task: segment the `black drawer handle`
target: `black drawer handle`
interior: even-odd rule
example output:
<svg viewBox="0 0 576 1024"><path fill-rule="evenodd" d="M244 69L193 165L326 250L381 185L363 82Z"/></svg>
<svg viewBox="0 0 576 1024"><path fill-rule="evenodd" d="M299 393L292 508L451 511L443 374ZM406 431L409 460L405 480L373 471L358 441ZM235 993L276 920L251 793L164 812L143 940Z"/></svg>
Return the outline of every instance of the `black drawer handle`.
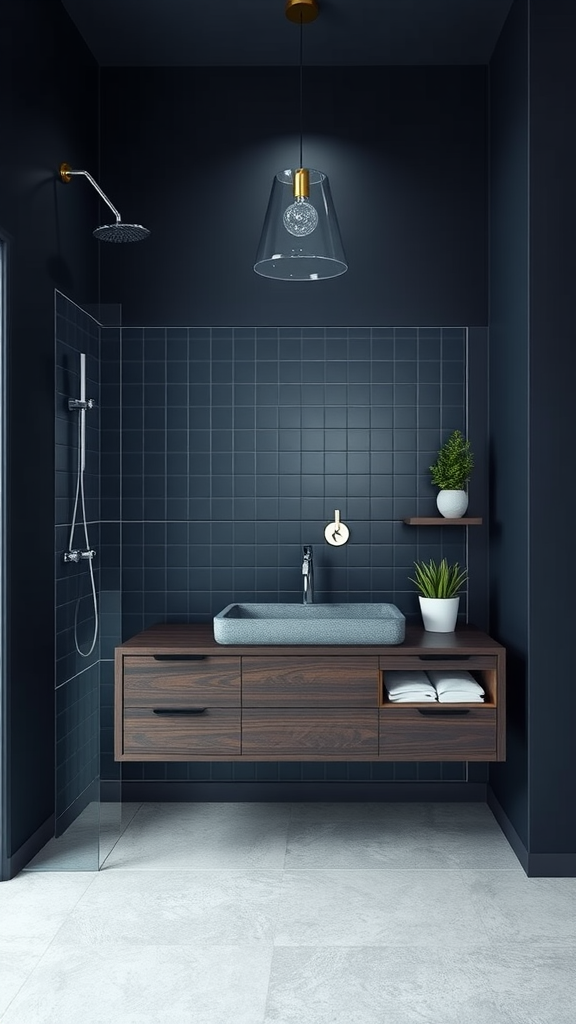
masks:
<svg viewBox="0 0 576 1024"><path fill-rule="evenodd" d="M418 712L422 715L433 716L458 716L470 714L470 708L464 708L440 709L426 708L417 708Z"/></svg>
<svg viewBox="0 0 576 1024"><path fill-rule="evenodd" d="M188 661L200 661L205 659L206 655L189 654L191 655L175 655L166 654L162 655L153 655L154 660L159 661L183 662Z"/></svg>
<svg viewBox="0 0 576 1024"><path fill-rule="evenodd" d="M177 716L198 715L207 711L207 707L200 707L198 708L156 708L152 709L154 714L159 715L171 716L173 715Z"/></svg>
<svg viewBox="0 0 576 1024"><path fill-rule="evenodd" d="M467 660L472 656L468 654L456 654L452 655L419 655L418 658L423 661L462 661Z"/></svg>

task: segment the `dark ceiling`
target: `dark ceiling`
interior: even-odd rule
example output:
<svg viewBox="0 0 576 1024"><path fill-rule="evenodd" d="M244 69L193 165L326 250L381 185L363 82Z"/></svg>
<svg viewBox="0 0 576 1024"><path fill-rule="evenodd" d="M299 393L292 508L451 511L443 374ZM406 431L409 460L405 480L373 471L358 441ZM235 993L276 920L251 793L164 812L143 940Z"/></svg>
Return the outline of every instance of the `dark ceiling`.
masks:
<svg viewBox="0 0 576 1024"><path fill-rule="evenodd" d="M298 27L287 21L284 14L284 0L61 0L100 66L142 66L293 65L299 61ZM513 0L319 0L320 17L304 29L304 63L310 65L410 65L487 64Z"/></svg>

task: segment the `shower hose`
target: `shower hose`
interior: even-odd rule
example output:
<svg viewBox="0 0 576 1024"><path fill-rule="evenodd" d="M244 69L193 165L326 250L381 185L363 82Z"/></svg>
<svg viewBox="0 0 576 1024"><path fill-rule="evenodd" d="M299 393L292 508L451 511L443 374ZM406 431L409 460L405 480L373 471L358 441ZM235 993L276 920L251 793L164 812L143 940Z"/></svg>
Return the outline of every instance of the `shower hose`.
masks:
<svg viewBox="0 0 576 1024"><path fill-rule="evenodd" d="M76 487L74 506L69 541L69 550L73 550L73 542L79 499L81 506L86 552L91 551L88 533L87 519L85 501L84 479L85 471L85 410L81 409L78 419L78 457ZM83 657L90 657L96 645L99 624L97 599L93 565L93 555L88 558L94 614L94 630L89 649L85 651L81 651L78 640L78 615L81 597L77 598L74 620L74 639L77 652Z"/></svg>

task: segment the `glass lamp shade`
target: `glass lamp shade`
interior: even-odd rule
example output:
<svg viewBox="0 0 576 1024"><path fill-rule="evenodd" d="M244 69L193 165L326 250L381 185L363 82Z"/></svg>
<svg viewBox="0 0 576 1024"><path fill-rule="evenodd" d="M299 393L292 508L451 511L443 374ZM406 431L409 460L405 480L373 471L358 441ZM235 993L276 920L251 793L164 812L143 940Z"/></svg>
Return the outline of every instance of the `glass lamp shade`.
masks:
<svg viewBox="0 0 576 1024"><path fill-rule="evenodd" d="M327 176L321 171L309 169L309 194L303 201L294 199L294 170L288 169L275 174L254 268L255 272L262 276L279 280L309 281L332 278L345 273L348 267L342 244L337 220Z"/></svg>

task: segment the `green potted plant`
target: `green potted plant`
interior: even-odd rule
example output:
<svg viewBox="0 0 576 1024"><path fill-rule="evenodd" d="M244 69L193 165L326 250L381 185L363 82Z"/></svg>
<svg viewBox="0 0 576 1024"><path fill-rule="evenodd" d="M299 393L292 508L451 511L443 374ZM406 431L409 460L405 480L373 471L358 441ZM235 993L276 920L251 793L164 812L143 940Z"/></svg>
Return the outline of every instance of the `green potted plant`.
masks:
<svg viewBox="0 0 576 1024"><path fill-rule="evenodd" d="M474 462L469 440L465 438L460 430L454 430L439 451L436 462L429 467L432 475L432 482L441 489L437 497L437 507L442 516L446 518L458 518L464 515L468 506L468 495L465 489L470 477Z"/></svg>
<svg viewBox="0 0 576 1024"><path fill-rule="evenodd" d="M467 569L461 569L457 562L450 566L444 557L439 563L431 559L428 563L421 561L415 561L415 578L410 578L419 591L419 600L425 631L442 632L454 632L457 619L460 597L459 592L468 578Z"/></svg>

